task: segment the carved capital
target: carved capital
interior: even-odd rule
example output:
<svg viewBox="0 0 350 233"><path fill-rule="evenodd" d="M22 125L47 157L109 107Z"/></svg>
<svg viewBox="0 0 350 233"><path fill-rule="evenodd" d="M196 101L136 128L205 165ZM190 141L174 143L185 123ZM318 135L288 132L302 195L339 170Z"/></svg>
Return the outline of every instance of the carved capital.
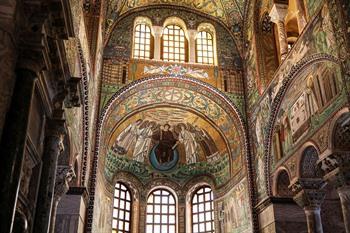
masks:
<svg viewBox="0 0 350 233"><path fill-rule="evenodd" d="M296 194L293 198L296 203L302 208L319 207L323 201L325 196L325 191L322 189L324 188L326 184L322 179L318 178L299 178L299 179L289 186L289 188Z"/></svg>
<svg viewBox="0 0 350 233"><path fill-rule="evenodd" d="M318 163L320 167L324 173L324 178L327 182L331 183L337 188L350 185L350 152L335 152L321 159Z"/></svg>
<svg viewBox="0 0 350 233"><path fill-rule="evenodd" d="M158 26L154 25L152 26L153 32L155 37L161 37L163 31L163 27L162 26Z"/></svg>
<svg viewBox="0 0 350 233"><path fill-rule="evenodd" d="M189 40L195 40L198 33L198 31L196 30L191 29L189 30L188 31Z"/></svg>
<svg viewBox="0 0 350 233"><path fill-rule="evenodd" d="M72 179L76 177L74 170L72 166L57 166L56 178L55 185L55 191L54 196L55 200L59 200L69 189L69 183Z"/></svg>

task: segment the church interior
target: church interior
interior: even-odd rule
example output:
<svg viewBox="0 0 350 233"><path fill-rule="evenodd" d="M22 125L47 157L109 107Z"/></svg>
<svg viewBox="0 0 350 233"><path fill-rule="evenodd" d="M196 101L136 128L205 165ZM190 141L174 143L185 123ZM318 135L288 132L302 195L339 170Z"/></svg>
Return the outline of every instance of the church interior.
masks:
<svg viewBox="0 0 350 233"><path fill-rule="evenodd" d="M18 0L0 0L0 233L350 233L350 0Z"/></svg>

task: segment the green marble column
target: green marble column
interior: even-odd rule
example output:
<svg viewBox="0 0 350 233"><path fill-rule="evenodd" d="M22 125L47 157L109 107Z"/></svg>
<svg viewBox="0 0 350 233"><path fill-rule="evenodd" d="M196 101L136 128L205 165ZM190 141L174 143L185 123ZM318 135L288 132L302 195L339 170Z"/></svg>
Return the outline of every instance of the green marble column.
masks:
<svg viewBox="0 0 350 233"><path fill-rule="evenodd" d="M16 82L10 108L6 116L2 139L0 146L0 154L1 158L0 167L0 185L1 189L0 196L0 233L10 233L12 228L20 181L20 173L24 156L24 149L29 116L32 95L34 88L34 83L36 76L34 72L23 69L18 69L16 72Z"/></svg>

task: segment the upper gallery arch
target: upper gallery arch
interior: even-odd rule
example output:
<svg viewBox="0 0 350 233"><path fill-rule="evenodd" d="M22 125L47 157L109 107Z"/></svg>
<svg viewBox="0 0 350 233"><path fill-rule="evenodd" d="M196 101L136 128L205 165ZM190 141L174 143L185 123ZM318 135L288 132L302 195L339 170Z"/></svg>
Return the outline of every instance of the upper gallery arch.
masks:
<svg viewBox="0 0 350 233"><path fill-rule="evenodd" d="M189 1L169 0L148 0L144 1L132 0L125 0L121 1L113 0L107 0L107 8L106 19L107 29L120 17L139 10L160 7L174 8L175 7L182 8L190 11L199 13L220 21L233 31L231 32L240 33L242 27L242 23L244 16L246 0L232 0L226 1L218 0L220 1L212 0Z"/></svg>
<svg viewBox="0 0 350 233"><path fill-rule="evenodd" d="M133 23L136 17L145 17L151 19L152 25L159 26L163 26L166 21L171 17L175 16L175 17L184 21L183 25L188 29L196 29L202 22L212 23L218 34L222 36L227 44L236 56L240 57L242 48L240 31L241 29L241 24L234 26L230 26L218 19L202 12L179 6L169 7L166 5L160 5L152 6L137 8L129 11L121 15L114 20L109 20L107 19L105 27L105 38L104 42L105 46L116 46L116 42L120 41L118 44L124 40L124 42L129 42L129 48L131 40L127 39L132 35ZM230 39L227 41L228 36Z"/></svg>

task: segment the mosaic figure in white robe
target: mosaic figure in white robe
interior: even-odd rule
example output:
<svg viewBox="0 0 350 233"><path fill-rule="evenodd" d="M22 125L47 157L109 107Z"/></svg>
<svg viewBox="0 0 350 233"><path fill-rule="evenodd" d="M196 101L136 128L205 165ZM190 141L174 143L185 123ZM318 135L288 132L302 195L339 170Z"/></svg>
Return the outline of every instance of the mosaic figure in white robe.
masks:
<svg viewBox="0 0 350 233"><path fill-rule="evenodd" d="M148 126L142 129L138 129L137 134L137 139L134 150L133 155L133 159L139 162L144 162L144 157L148 154L152 139L153 131L153 124L149 122Z"/></svg>
<svg viewBox="0 0 350 233"><path fill-rule="evenodd" d="M195 134L192 133L186 129L184 125L181 125L181 130L178 137L179 142L184 144L186 156L186 162L187 164L196 163L197 161L197 153L198 145L195 139Z"/></svg>
<svg viewBox="0 0 350 233"><path fill-rule="evenodd" d="M139 127L143 121L140 119L135 122L131 124L120 133L117 138L115 144L114 148L118 151L119 154L125 154L129 151L130 147L130 146L134 144L136 140ZM124 153L120 153L121 149Z"/></svg>

